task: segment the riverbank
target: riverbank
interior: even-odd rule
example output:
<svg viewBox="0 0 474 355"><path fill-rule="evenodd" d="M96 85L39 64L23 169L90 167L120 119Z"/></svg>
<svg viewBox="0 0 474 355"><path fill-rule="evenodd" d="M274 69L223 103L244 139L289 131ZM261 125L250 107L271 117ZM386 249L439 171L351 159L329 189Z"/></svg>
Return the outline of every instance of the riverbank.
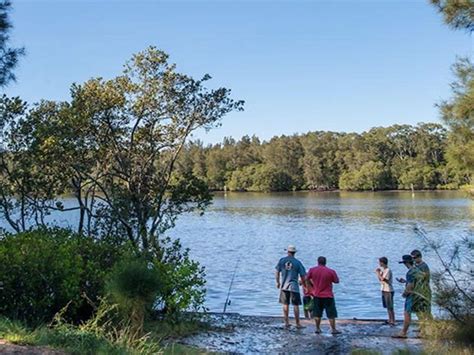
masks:
<svg viewBox="0 0 474 355"><path fill-rule="evenodd" d="M215 314L209 315L210 330L194 334L180 339L181 344L196 347L211 352L238 353L277 353L348 354L367 351L378 354L391 354L399 352L410 353L419 353L425 349L422 339L418 338L417 325L413 326L409 333L409 339L395 339L390 336L396 334L401 328L400 321L395 328L384 324L383 321L349 320L338 320L337 325L342 333L338 335L330 335L328 321L323 321L322 327L323 333L319 335L314 333L315 328L313 320L303 320L302 324L306 327L302 329L291 328L284 329L282 317L246 316L234 313L225 315Z"/></svg>

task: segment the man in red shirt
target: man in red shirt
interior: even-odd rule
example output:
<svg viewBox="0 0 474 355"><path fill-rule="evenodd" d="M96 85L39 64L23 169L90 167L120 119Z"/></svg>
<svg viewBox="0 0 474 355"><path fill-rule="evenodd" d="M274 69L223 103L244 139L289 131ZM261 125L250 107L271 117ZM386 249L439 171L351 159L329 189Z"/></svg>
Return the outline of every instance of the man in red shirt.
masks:
<svg viewBox="0 0 474 355"><path fill-rule="evenodd" d="M322 315L324 310L326 311L326 315L329 320L332 334L338 334L341 332L336 329L335 318L337 318L337 313L332 286L333 283L339 283L339 279L335 271L327 267L326 266L326 258L321 255L318 259L318 266L311 268L306 276L306 280L311 283L313 291L312 293L314 297L314 313L316 328L316 333L318 334L322 333L320 327Z"/></svg>

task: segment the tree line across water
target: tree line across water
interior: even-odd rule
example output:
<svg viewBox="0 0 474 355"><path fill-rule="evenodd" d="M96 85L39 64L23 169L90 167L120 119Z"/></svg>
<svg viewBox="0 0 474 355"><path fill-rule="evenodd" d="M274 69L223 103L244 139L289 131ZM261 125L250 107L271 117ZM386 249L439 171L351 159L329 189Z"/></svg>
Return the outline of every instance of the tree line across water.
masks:
<svg viewBox="0 0 474 355"><path fill-rule="evenodd" d="M274 137L268 141L263 142L257 137L244 136L238 141L232 138L224 138L222 143L206 146L200 141L190 142L183 151L179 166L182 173L191 174L204 180L212 190L251 191L259 191L328 190L338 189L351 190L422 189L456 189L470 182L470 170L453 157L457 145L448 136L448 132L442 125L434 123L421 123L415 126L409 125L394 125L387 127L377 127L362 133L342 133L326 131L319 131L298 135Z"/></svg>

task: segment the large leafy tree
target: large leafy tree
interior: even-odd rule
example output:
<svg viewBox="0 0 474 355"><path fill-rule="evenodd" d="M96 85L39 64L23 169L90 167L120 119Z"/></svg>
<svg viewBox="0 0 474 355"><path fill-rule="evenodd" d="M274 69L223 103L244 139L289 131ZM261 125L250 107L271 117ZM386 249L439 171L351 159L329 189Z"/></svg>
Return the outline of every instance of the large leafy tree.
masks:
<svg viewBox="0 0 474 355"><path fill-rule="evenodd" d="M31 213L21 218L26 219L39 210L43 215L53 210L77 210L79 214L78 231L85 234L124 236L139 248L159 250L159 240L169 228L173 227L177 217L182 213L197 210L202 211L209 203L211 198L206 184L191 172L184 174L177 174L177 160L192 132L200 128L209 129L219 124L221 118L230 111L243 109L243 102L230 99L230 90L223 88L208 90L204 85L210 76L197 80L176 71L175 65L168 62L168 55L153 47L135 55L126 65L123 74L110 80L96 78L71 88L71 101L64 103L44 102L28 110L19 100L3 99L2 116L4 125L9 128L3 132L4 145L1 188L5 191L1 205L5 216L12 206L22 215L22 209ZM74 193L77 205L64 207L57 197L61 191ZM26 164L22 171L29 180L18 183L10 164ZM11 197L30 186L35 186L35 193L25 189L24 207ZM42 157L38 166L27 165L38 157ZM28 227L17 223L16 227L20 230ZM38 219L36 224L43 224L44 220Z"/></svg>
<svg viewBox="0 0 474 355"><path fill-rule="evenodd" d="M13 70L17 65L19 57L24 54L24 48L12 48L9 44L9 33L12 27L12 25L8 15L11 8L11 2L7 0L1 0L0 3L0 87L4 87L11 81L15 81L15 77Z"/></svg>

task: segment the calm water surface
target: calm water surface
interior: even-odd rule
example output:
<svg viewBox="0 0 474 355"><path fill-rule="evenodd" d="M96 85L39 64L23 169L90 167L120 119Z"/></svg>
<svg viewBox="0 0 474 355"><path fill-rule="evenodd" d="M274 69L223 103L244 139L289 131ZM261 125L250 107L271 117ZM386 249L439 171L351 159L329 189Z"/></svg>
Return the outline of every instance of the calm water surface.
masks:
<svg viewBox="0 0 474 355"><path fill-rule="evenodd" d="M314 266L317 257L323 255L327 257L329 266L338 272L341 283L335 286L335 294L340 318L378 318L387 315L381 306L379 284L374 273L378 257L387 255L395 277L402 277L406 272L405 267L395 262L415 248L422 248L422 244L413 231L413 226L420 223L432 238L449 243L464 235L473 233L474 208L471 201L459 192L416 192L414 199L410 192L351 193L339 192L321 193L299 192L268 194L239 193L217 194L212 205L203 217L192 214L181 217L176 228L169 234L181 238L183 245L191 249L191 255L206 267L207 277L207 306L211 311L222 312L234 269L237 264L237 271L231 293L231 304L226 311L257 315L279 315L281 311L274 279L274 268L279 258L285 255L284 248L289 244L295 244L299 250L297 256L307 268ZM395 284L396 313L400 319L403 310L402 285ZM434 256L428 252L425 259L433 270L439 265Z"/></svg>

